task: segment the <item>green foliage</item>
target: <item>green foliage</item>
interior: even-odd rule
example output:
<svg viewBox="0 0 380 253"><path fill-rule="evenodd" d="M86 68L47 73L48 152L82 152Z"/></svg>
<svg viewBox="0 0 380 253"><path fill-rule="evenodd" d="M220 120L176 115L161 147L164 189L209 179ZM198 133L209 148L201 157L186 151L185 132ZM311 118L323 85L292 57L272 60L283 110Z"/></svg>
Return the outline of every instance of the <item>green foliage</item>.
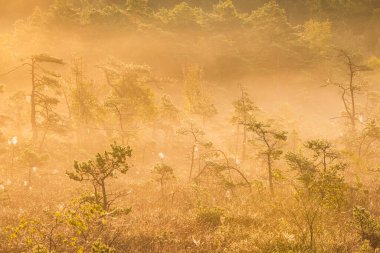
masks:
<svg viewBox="0 0 380 253"><path fill-rule="evenodd" d="M250 71L255 68L248 68L241 64L248 62L258 68L263 63L270 64L263 69L270 69L276 58L279 66L285 67L291 64L295 66L302 66L306 63L312 63L316 54L321 53L325 54L330 44L338 45L351 38L353 46L357 45L370 54L375 54L379 47L376 37L379 18L378 3L372 0L364 1L322 1L318 0L298 1L285 0L277 1L253 1L211 0L203 1L195 0L181 1L177 0L161 1L133 0L96 0L88 1L56 0L47 11L39 11L45 15L34 15L32 24L34 30L45 30L51 28L54 32L58 28L70 26L75 28L82 27L91 32L95 26L97 32L100 24L104 25L105 30L110 27L119 29L137 31L142 30L149 31L158 29L169 37L165 37L170 46L180 44L176 39L177 34L183 35L187 31L197 31L190 36L190 44L194 41L203 40L205 35L210 38L205 41L208 47L218 46L225 48L218 65L219 68L226 61L233 59L238 61L230 61L230 65L239 64L235 69ZM20 39L24 43L38 32L28 31L24 38ZM185 41L182 52L187 55L191 51ZM335 37L336 32L343 29L348 32ZM237 35L230 38L230 31ZM353 34L359 34L361 39L356 38ZM24 26L20 24L20 30L24 30ZM215 45L215 38L219 42ZM47 41L52 37L48 36Z"/></svg>
<svg viewBox="0 0 380 253"><path fill-rule="evenodd" d="M148 5L148 0L127 0L126 3L127 12L138 16L142 16L143 17L148 15L151 14L151 10Z"/></svg>
<svg viewBox="0 0 380 253"><path fill-rule="evenodd" d="M255 139L262 145L262 149L260 153L262 155L267 156L274 160L279 159L283 152L280 148L282 143L287 140L287 131L281 131L274 129L270 123L266 123L254 120L251 120L247 125L247 130L253 132L255 135Z"/></svg>
<svg viewBox="0 0 380 253"><path fill-rule="evenodd" d="M201 8L194 8L190 6L185 2L183 2L170 9L160 9L156 14L159 19L164 24L172 29L184 30L198 28L202 26L204 22L204 14Z"/></svg>
<svg viewBox="0 0 380 253"><path fill-rule="evenodd" d="M327 165L332 163L332 162L338 158L338 154L337 153L332 147L332 145L330 141L317 139L315 140L310 140L306 142L305 147L312 151L313 151L313 157L316 162L322 165L324 170L327 170Z"/></svg>
<svg viewBox="0 0 380 253"><path fill-rule="evenodd" d="M66 24L69 23L75 23L75 21L79 21L79 15L78 10L73 4L71 0L55 0L53 5L51 7L51 11L53 14L57 22Z"/></svg>
<svg viewBox="0 0 380 253"><path fill-rule="evenodd" d="M66 129L65 122L62 116L58 112L57 107L60 101L58 97L61 95L60 75L43 67L43 64L63 65L64 64L63 60L44 54L40 54L31 56L31 64L27 63L31 68L31 81L32 83L30 99L31 109L31 123L33 135L33 141L35 145L38 137L39 128L43 128L43 135L39 145L41 149L43 145L48 131L52 131L58 133L63 133Z"/></svg>
<svg viewBox="0 0 380 253"><path fill-rule="evenodd" d="M357 137L357 157L358 165L363 168L369 168L377 166L377 159L373 159L378 155L376 155L380 139L380 127L375 119L374 120L370 120L366 122L364 127Z"/></svg>
<svg viewBox="0 0 380 253"><path fill-rule="evenodd" d="M242 152L241 159L244 161L246 157L247 132L247 123L255 119L255 117L254 113L258 111L259 109L250 98L246 89L242 86L240 86L241 94L240 98L239 99L234 101L233 103L234 109L234 113L231 121L238 126L238 133L240 125L242 125L243 129L242 148ZM239 136L236 137L239 138Z"/></svg>
<svg viewBox="0 0 380 253"><path fill-rule="evenodd" d="M130 14L140 11L134 8L133 3L129 4L127 9L115 4L110 4L105 1L83 1L61 0L56 0L55 4L52 6L51 11L54 15L53 16L53 20L58 24L65 24L87 26L92 25L96 26L103 25L123 25L133 23L129 20L131 19Z"/></svg>
<svg viewBox="0 0 380 253"><path fill-rule="evenodd" d="M34 246L31 252L34 253L46 253L50 252L43 246L41 245L38 245Z"/></svg>
<svg viewBox="0 0 380 253"><path fill-rule="evenodd" d="M161 100L158 108L158 112L159 124L167 133L174 130L176 125L179 124L181 119L180 114L180 110L172 101L169 95L165 94L161 97Z"/></svg>
<svg viewBox="0 0 380 253"><path fill-rule="evenodd" d="M4 231L7 237L7 242L9 249L13 252L34 252L38 253L53 252L89 252L90 247L93 252L115 252L113 249L101 242L96 237L104 234L109 226L110 216L114 216L114 213L108 215L101 206L83 197L83 198L73 200L70 204L59 209L53 212L47 211L39 218L22 218L17 226L7 226Z"/></svg>
<svg viewBox="0 0 380 253"><path fill-rule="evenodd" d="M238 12L232 0L220 0L218 3L213 6L213 9L209 16L209 22L213 29L230 29L239 28L243 26L244 22L244 16L239 13Z"/></svg>
<svg viewBox="0 0 380 253"><path fill-rule="evenodd" d="M329 21L319 22L315 20L308 20L304 25L302 35L302 40L304 40L310 48L314 50L318 53L326 53L329 48L331 45L332 35L331 26L331 22Z"/></svg>
<svg viewBox="0 0 380 253"><path fill-rule="evenodd" d="M365 240L361 246L358 252L355 253L373 253L374 251L374 250L371 246L369 241L367 240Z"/></svg>
<svg viewBox="0 0 380 253"><path fill-rule="evenodd" d="M218 207L201 207L197 210L196 217L196 221L201 225L205 226L209 228L215 228L221 225L222 223L222 218L224 215L224 210Z"/></svg>
<svg viewBox="0 0 380 253"><path fill-rule="evenodd" d="M151 172L159 177L157 180L158 181L167 181L174 178L174 173L173 168L163 163L160 163L156 165L153 170L153 171Z"/></svg>
<svg viewBox="0 0 380 253"><path fill-rule="evenodd" d="M58 223L62 223L71 228L73 236L70 240L64 240L68 243L79 240L75 237L79 237L83 236L85 238L89 236L98 225L103 226L106 222L105 217L106 213L99 204L89 201L85 198L77 200L73 200L72 207L65 208L61 211L57 211L54 215Z"/></svg>
<svg viewBox="0 0 380 253"><path fill-rule="evenodd" d="M156 164L152 171L153 176L154 180L160 183L161 191L163 195L165 189L164 189L169 182L175 179L173 168L169 166L162 162L157 164Z"/></svg>
<svg viewBox="0 0 380 253"><path fill-rule="evenodd" d="M367 65L371 68L378 71L379 69L380 71L380 58L379 58L375 56L371 56L367 61Z"/></svg>
<svg viewBox="0 0 380 253"><path fill-rule="evenodd" d="M109 26L110 25L115 25L128 23L129 19L129 18L123 10L117 6L113 5L106 5L106 6L98 8L94 7L89 7L85 9L83 9L81 19L81 23L84 25L90 24L97 25L99 25L97 24Z"/></svg>
<svg viewBox="0 0 380 253"><path fill-rule="evenodd" d="M100 121L104 120L105 109L100 105L100 100L98 96L97 88L94 82L88 78L85 70L85 66L83 63L81 58L77 58L73 60L71 69L72 75L72 79L70 82L69 92L65 93L65 97L68 101L69 113L73 120L78 132L78 139L81 141L85 141L89 139L88 133L90 129L95 127Z"/></svg>
<svg viewBox="0 0 380 253"><path fill-rule="evenodd" d="M254 119L250 119L250 121L246 125L248 131L253 133L255 140L259 143L260 147L260 151L259 153L265 161L267 165L268 172L269 188L273 195L274 190L273 185L273 179L274 173L273 162L281 157L283 152L281 149L282 144L287 140L287 131L280 131L274 128L270 123L266 123L258 121ZM254 140L250 141L255 144Z"/></svg>
<svg viewBox="0 0 380 253"><path fill-rule="evenodd" d="M0 61L5 67L34 52L64 48L62 55L71 54L84 46L97 48L84 55L92 60L117 53L119 57L149 62L154 65L164 64L158 71L178 77L182 66L186 114L173 102L178 99L175 84L157 85L163 78L158 80L149 66L112 62L96 67L105 73L104 86L94 78L99 74L95 69L87 72L79 59L73 61L70 79L65 82L54 70L65 62L46 54L33 54L20 67L32 65L34 89L31 94L21 91L7 99L1 94L1 105L10 104L5 110L8 115L0 118L1 131L0 142L0 184L1 217L0 252L6 252L220 252L375 252L380 246L379 204L378 174L380 129L378 125L380 97L376 92L368 91L360 72L379 68L379 59L375 57L379 51L379 7L377 1L297 0L260 1L232 0L57 0L48 8L38 9L28 18L16 22L13 31L1 35ZM332 46L353 47L355 52L360 52L368 59L363 66L343 50L339 51L344 68L353 70L342 75L340 83L329 82L339 88L346 111L342 116L358 123L355 131L338 139L350 145L339 153L331 141L321 139L309 140L301 149L295 144L282 161L288 136L271 121L259 121L258 108L243 87L240 98L233 102L234 115L229 115L223 106L223 115L215 119L217 111L210 94L229 93L236 80L250 80L252 88L268 71L275 86L292 82L309 82L321 68L334 69L328 55ZM123 145L113 144L110 149L88 161L74 163L74 168L66 173L69 178L84 185L94 193L64 205L60 202L77 189L75 184L62 185L59 168L66 168L69 157L82 157L99 145L74 145L75 133L78 140L83 137L103 143L118 138ZM48 132L70 130L68 138L51 138L43 151L49 153L49 162L36 147L24 150L5 145L8 138L17 135L23 146L27 141L24 125L30 119L28 103L35 104L35 125L43 130L42 143ZM16 150L15 171L44 165L44 169L33 182L33 187L26 191L20 183L24 176L8 174L7 162L12 155ZM140 169L126 181L113 179L128 172L133 151L125 145L133 142L139 152L135 159ZM136 211L125 219L120 217L130 212L130 208L118 208L116 201L125 192L112 192L120 186L128 187L128 201ZM272 194L275 181L279 186L276 195L264 194L261 163L252 157L257 154L263 160ZM160 192L144 180L152 178L160 183L162 192L170 186L170 201L155 201ZM22 76L5 80L7 92L23 84ZM67 128L61 103L66 100L69 117L77 131ZM230 129L218 118L229 118L238 130L236 144ZM248 139L252 145L246 160L240 154L241 134L244 146ZM181 182L187 157L191 161L189 183ZM173 133L189 115L190 124L176 132L189 137L190 143ZM274 99L290 93L279 94L269 89L271 106L278 107L282 103ZM165 147L168 154L154 167L157 151ZM348 223L347 209L359 203L369 208L354 207L352 223ZM197 117L203 120L213 119L204 131L194 126L199 123ZM220 81L215 91L209 91L205 80ZM28 5L28 1L14 0L6 4L3 13L10 4ZM174 169L165 163L172 164L178 174L178 183L174 183ZM281 78L293 72L295 78ZM298 141L297 133L293 133L294 144ZM3 194L13 201L3 201ZM199 62L204 68L197 65L184 65ZM158 129L164 130L164 141ZM155 92L162 99L155 101ZM145 169L154 166L151 174ZM248 194L245 187L249 186L252 194ZM356 81L349 86L349 79Z"/></svg>
<svg viewBox="0 0 380 253"><path fill-rule="evenodd" d="M237 15L237 11L232 0L220 0L213 8L215 13L219 15L222 19L225 19L238 16Z"/></svg>
<svg viewBox="0 0 380 253"><path fill-rule="evenodd" d="M250 98L248 92L242 86L241 93L241 97L233 102L234 110L235 108L234 114L232 118L232 122L236 124L243 124L243 125L247 124L249 120L253 119L254 115L255 112L258 111L258 108Z"/></svg>
<svg viewBox="0 0 380 253"><path fill-rule="evenodd" d="M41 32L36 31L56 30L69 27L78 32L81 28L90 32L99 30L99 25L103 25L105 32L115 28L119 31L145 32L158 31L162 35L170 48L176 50L199 63L199 48L188 50L195 40L207 49L219 48L223 50L221 54L214 55L218 61L215 65L215 70L220 67L248 73L253 70L271 70L276 63L278 67L285 68L290 66L307 67L315 62L315 56L321 54L325 56L331 44L339 45L351 38L353 46L357 45L362 48L358 51L368 51L371 55L378 51L379 46L376 37L376 30L378 23L378 5L373 1L291 1L287 0L277 1L251 1L213 0L201 1L197 0L185 1L174 0L162 1L131 0L127 1L115 0L78 1L68 0L56 0L47 11L39 11L30 22L19 22L20 38L16 40L24 43ZM176 35L188 35L190 30L189 40L179 42ZM348 32L336 37L336 32L343 29ZM36 42L42 39L50 41L53 36L45 36L48 38L36 38ZM184 57L182 64L186 63L188 57ZM361 34L355 37L351 34Z"/></svg>
<svg viewBox="0 0 380 253"><path fill-rule="evenodd" d="M20 161L21 163L29 168L40 166L48 159L47 155L41 154L31 149L25 149L23 152L23 153L20 158Z"/></svg>
<svg viewBox="0 0 380 253"><path fill-rule="evenodd" d="M113 63L102 67L106 76L107 83L111 90L111 95L105 100L105 105L113 114L117 120L120 127L120 132L122 143L124 143L125 136L129 137L134 122L146 122L155 119L157 115L157 110L154 99L154 94L148 86L149 83L153 83L156 81L152 78L150 67L145 65L140 65L117 63Z"/></svg>
<svg viewBox="0 0 380 253"><path fill-rule="evenodd" d="M309 156L305 156L303 152L295 153L290 151L285 157L289 165L296 173L296 178L298 182L293 183L295 190L294 196L301 211L298 217L293 219L300 219L307 225L309 238L307 248L313 252L318 250L317 242L318 236L318 226L323 220L329 217L323 214L327 211L341 210L346 201L346 194L347 186L341 173L347 167L346 164L339 160L339 156L329 141L317 139L308 141L304 144L305 152ZM297 216L298 214L292 213L292 216Z"/></svg>
<svg viewBox="0 0 380 253"><path fill-rule="evenodd" d="M161 107L160 109L161 117L159 118L163 119L167 119L168 121L177 122L178 122L179 118L179 114L180 112L178 108L174 105L169 95L164 94L161 98Z"/></svg>
<svg viewBox="0 0 380 253"><path fill-rule="evenodd" d="M330 207L336 208L341 206L344 202L344 194L346 189L346 185L343 177L340 173L348 166L337 158L339 158L338 152L333 148L331 143L326 140L315 139L307 141L304 146L310 154L311 158L307 157L301 153L288 153L285 157L290 167L295 170L297 174L297 178L302 185L302 187L297 189L301 195L306 193L308 197L306 198L313 198Z"/></svg>
<svg viewBox="0 0 380 253"><path fill-rule="evenodd" d="M185 84L185 92L186 106L189 112L196 115L199 115L203 121L212 117L216 115L217 111L214 104L210 102L210 99L205 90L203 83L202 74L202 70L199 66L195 65L190 65L192 66L185 67L183 71L184 78Z"/></svg>
<svg viewBox="0 0 380 253"><path fill-rule="evenodd" d="M113 95L116 95L122 98L128 96L131 91L135 95L141 95L137 97L140 97L144 94L146 87L145 87L148 83L153 81L153 77L151 75L151 70L149 66L145 65L126 64L114 62L101 68L104 70L108 84L112 90Z"/></svg>
<svg viewBox="0 0 380 253"><path fill-rule="evenodd" d="M100 241L96 241L92 246L91 251L91 253L115 253L116 251L115 249L108 246Z"/></svg>
<svg viewBox="0 0 380 253"><path fill-rule="evenodd" d="M126 160L132 156L132 150L129 146L125 147L115 144L111 144L111 151L105 151L103 154L99 153L96 156L94 160L90 160L87 162L82 162L74 161L74 172L66 172L70 179L81 182L84 181L89 181L93 185L94 189L94 194L97 204L102 198L102 206L104 210L109 210L109 203L107 197L106 187L106 183L109 179L117 177L117 172L124 174L128 171L130 166L128 164ZM101 192L101 197L99 197L98 188L100 188Z"/></svg>
<svg viewBox="0 0 380 253"><path fill-rule="evenodd" d="M118 171L123 174L124 174L128 171L129 167L127 163L127 157L131 157L132 151L129 146L125 148L116 144L111 144L111 151L105 151L103 155L99 153L96 156L95 160L90 160L87 162L83 162L81 163L77 161L74 162L74 173L67 173L71 179L78 181L90 180L101 181L106 179L110 177L115 179L116 175L115 171Z"/></svg>
<svg viewBox="0 0 380 253"><path fill-rule="evenodd" d="M291 31L291 27L287 20L286 11L280 7L276 1L270 1L261 7L256 10L254 10L248 18L249 22L256 33L260 34L260 36L265 37L272 40L282 40L289 35Z"/></svg>
<svg viewBox="0 0 380 253"><path fill-rule="evenodd" d="M362 207L358 206L356 206L353 210L353 214L354 224L355 224L359 234L360 234L362 240L364 241L368 240L372 248L375 249L380 246L380 224L373 216L369 211Z"/></svg>

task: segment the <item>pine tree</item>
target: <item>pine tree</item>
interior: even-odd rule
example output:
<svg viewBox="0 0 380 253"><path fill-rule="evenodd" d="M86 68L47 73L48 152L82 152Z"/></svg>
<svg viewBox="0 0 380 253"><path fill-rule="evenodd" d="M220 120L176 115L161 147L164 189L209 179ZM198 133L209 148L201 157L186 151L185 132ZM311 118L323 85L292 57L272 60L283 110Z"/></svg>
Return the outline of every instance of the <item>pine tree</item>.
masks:
<svg viewBox="0 0 380 253"><path fill-rule="evenodd" d="M74 172L66 172L70 179L81 182L87 181L91 183L93 187L95 199L97 203L101 203L103 210L109 210L110 206L110 202L106 183L111 179L117 177L117 173L126 174L130 167L126 160L132 156L132 150L129 146L125 147L115 144L111 144L111 151L105 151L103 154L99 153L96 156L94 160L90 160L87 162L82 162L74 161Z"/></svg>
<svg viewBox="0 0 380 253"><path fill-rule="evenodd" d="M279 159L283 152L281 149L281 145L287 140L287 132L278 130L276 129L269 123L260 122L255 120L251 120L247 125L247 130L253 133L255 138L253 141L256 140L260 144L261 148L260 154L265 160L267 166L269 187L271 194L274 194L273 180L274 174L274 161Z"/></svg>
<svg viewBox="0 0 380 253"><path fill-rule="evenodd" d="M247 125L254 117L254 113L259 110L258 109L255 105L253 101L249 98L248 92L246 90L243 86L240 86L241 93L241 97L237 100L233 102L233 105L235 109L234 114L232 118L232 122L237 125L238 129L238 134L239 132L239 126L243 126L243 139L242 143L243 143L242 147L243 147L241 156L243 161L245 160L246 154L247 132Z"/></svg>
<svg viewBox="0 0 380 253"><path fill-rule="evenodd" d="M55 107L59 104L59 99L55 96L60 95L60 86L59 81L60 75L44 68L43 64L49 64L62 65L64 64L63 60L44 54L34 55L30 58L31 62L27 64L31 67L31 84L32 84L30 97L31 115L31 123L33 136L32 139L33 143L36 144L39 136L39 128L43 127L44 132L41 140L40 147L42 146L48 131L54 130L61 131L63 126L62 117L55 111Z"/></svg>
<svg viewBox="0 0 380 253"><path fill-rule="evenodd" d="M192 114L200 116L201 119L204 125L206 120L211 118L217 114L217 111L214 104L210 101L210 97L206 93L203 83L202 74L202 70L199 66L195 65L191 65L184 68L183 72L185 85L185 91L186 107L188 111Z"/></svg>

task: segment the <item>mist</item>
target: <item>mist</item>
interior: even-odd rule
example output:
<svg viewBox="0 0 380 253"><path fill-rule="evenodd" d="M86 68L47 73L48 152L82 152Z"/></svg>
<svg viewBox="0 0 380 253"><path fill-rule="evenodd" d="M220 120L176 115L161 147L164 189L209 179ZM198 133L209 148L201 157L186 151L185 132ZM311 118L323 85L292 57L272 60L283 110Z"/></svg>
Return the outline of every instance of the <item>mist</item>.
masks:
<svg viewBox="0 0 380 253"><path fill-rule="evenodd" d="M380 139L379 113L380 103L380 1L206 0L154 0L27 0L0 1L0 224L1 252L377 252L380 247L379 165Z"/></svg>

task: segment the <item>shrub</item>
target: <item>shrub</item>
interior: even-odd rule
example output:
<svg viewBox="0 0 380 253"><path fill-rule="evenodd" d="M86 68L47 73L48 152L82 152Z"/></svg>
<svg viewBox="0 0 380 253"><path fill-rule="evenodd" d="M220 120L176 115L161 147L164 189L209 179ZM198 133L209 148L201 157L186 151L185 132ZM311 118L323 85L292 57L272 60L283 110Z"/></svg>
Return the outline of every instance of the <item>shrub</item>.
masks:
<svg viewBox="0 0 380 253"><path fill-rule="evenodd" d="M210 228L215 228L221 225L222 223L222 218L224 215L224 210L218 207L202 207L197 210L196 219L196 221L200 224Z"/></svg>

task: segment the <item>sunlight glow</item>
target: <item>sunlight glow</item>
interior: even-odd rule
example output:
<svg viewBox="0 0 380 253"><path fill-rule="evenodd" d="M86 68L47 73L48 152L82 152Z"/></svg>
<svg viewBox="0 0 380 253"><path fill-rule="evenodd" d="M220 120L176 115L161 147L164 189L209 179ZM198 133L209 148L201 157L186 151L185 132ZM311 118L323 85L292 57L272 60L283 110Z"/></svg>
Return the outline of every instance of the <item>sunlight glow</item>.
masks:
<svg viewBox="0 0 380 253"><path fill-rule="evenodd" d="M360 123L363 123L364 121L364 116L363 115L359 115L359 117L358 118Z"/></svg>
<svg viewBox="0 0 380 253"><path fill-rule="evenodd" d="M15 146L16 144L17 146L18 141L18 137L17 136L13 136L12 138L8 140L8 144L11 145Z"/></svg>
<svg viewBox="0 0 380 253"><path fill-rule="evenodd" d="M7 0L0 1L0 222L0 252L275 252L380 252L380 0Z"/></svg>

